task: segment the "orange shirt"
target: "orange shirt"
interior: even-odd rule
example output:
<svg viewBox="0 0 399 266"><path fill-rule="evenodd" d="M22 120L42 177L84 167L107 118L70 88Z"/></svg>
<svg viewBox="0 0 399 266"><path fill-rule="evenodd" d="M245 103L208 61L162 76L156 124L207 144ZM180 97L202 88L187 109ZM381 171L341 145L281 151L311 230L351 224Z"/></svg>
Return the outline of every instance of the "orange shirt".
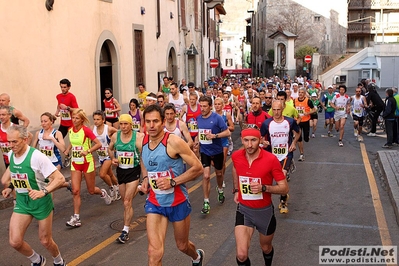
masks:
<svg viewBox="0 0 399 266"><path fill-rule="evenodd" d="M310 113L310 107L308 104L308 99L306 96L303 101L299 101L298 98L296 98L294 103L300 117L302 117L301 122L305 122L310 120L310 116L309 111ZM308 113L308 115L303 115L306 113Z"/></svg>

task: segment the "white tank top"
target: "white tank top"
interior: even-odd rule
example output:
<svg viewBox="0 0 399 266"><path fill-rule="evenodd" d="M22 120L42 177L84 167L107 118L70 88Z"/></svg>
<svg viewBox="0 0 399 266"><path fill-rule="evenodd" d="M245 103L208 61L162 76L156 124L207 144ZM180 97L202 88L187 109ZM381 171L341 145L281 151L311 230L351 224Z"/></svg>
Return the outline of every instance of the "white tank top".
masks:
<svg viewBox="0 0 399 266"><path fill-rule="evenodd" d="M108 133L108 125L104 124L104 129L101 135L97 133L97 128L95 125L93 128L93 132L94 134L101 143L102 144L101 148L100 148L96 151L98 155L100 161L103 160L107 159L109 158L108 153L108 148L110 140Z"/></svg>
<svg viewBox="0 0 399 266"><path fill-rule="evenodd" d="M184 98L183 94L179 94L179 98L177 100L173 99L173 97L171 94L169 97L169 103L173 103L175 107L176 111L176 114L180 114L181 111L184 105L185 105Z"/></svg>
<svg viewBox="0 0 399 266"><path fill-rule="evenodd" d="M52 162L57 162L58 160L55 153L55 144L50 140L44 140L43 137L44 133L44 129L42 129L39 131L38 138L39 150L47 156L51 161ZM57 130L53 129L53 130L51 133L54 137Z"/></svg>

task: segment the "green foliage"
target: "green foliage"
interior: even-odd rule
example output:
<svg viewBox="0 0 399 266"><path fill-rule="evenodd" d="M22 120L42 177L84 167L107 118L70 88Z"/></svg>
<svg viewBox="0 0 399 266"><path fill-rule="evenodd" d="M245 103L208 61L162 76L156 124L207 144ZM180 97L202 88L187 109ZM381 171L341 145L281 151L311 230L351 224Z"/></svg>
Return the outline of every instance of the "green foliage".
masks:
<svg viewBox="0 0 399 266"><path fill-rule="evenodd" d="M296 50L295 54L295 58L303 58L307 55L312 55L317 52L317 48L309 46L310 45L303 45Z"/></svg>
<svg viewBox="0 0 399 266"><path fill-rule="evenodd" d="M268 49L267 56L269 60L274 61L274 49L270 49L269 51Z"/></svg>

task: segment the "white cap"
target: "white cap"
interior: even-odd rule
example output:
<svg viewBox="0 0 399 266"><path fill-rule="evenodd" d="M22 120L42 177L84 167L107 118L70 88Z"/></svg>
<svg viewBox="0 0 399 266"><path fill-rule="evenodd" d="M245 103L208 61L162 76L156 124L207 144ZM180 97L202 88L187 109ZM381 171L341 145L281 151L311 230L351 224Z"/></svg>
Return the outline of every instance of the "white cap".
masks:
<svg viewBox="0 0 399 266"><path fill-rule="evenodd" d="M328 88L333 88L333 86L331 85L329 85Z"/></svg>
<svg viewBox="0 0 399 266"><path fill-rule="evenodd" d="M227 92L231 92L232 90L233 89L229 86L227 86L225 90Z"/></svg>
<svg viewBox="0 0 399 266"><path fill-rule="evenodd" d="M314 91L311 95L311 97L317 97L317 95Z"/></svg>

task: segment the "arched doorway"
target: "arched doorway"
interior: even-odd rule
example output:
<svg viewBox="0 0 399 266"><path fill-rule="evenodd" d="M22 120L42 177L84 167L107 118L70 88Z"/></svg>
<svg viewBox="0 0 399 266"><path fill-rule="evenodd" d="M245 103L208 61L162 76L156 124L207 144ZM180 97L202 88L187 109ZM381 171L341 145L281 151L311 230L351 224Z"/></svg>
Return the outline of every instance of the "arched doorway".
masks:
<svg viewBox="0 0 399 266"><path fill-rule="evenodd" d="M112 33L108 31L104 31L99 37L97 43L95 60L96 68L96 87L97 109L103 109L103 100L105 96L104 92L106 88L112 88L114 97L122 104L124 102L120 98L121 94L120 89L119 53L116 47L118 47L116 40Z"/></svg>
<svg viewBox="0 0 399 266"><path fill-rule="evenodd" d="M173 77L174 81L176 82L178 81L178 77L177 60L176 53L174 48L172 46L169 51L168 57L167 70L169 77Z"/></svg>

